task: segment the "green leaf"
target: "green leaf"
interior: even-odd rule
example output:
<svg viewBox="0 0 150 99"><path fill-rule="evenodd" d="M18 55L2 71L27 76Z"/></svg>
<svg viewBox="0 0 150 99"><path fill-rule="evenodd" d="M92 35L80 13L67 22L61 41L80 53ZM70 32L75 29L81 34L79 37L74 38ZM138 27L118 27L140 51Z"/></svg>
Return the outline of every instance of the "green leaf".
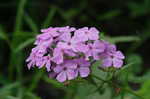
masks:
<svg viewBox="0 0 150 99"><path fill-rule="evenodd" d="M134 17L141 16L149 13L150 9L150 5L149 0L143 0L143 2L142 3L130 2L129 1L128 6L131 12L131 16Z"/></svg>
<svg viewBox="0 0 150 99"><path fill-rule="evenodd" d="M113 11L109 11L105 13L98 16L98 19L101 20L108 20L120 15L121 13L121 11L119 10L111 10Z"/></svg>
<svg viewBox="0 0 150 99"><path fill-rule="evenodd" d="M131 63L130 63L126 65L124 65L121 69L116 72L116 74L120 75L118 74L129 69L130 67L131 66L135 63L133 62Z"/></svg>
<svg viewBox="0 0 150 99"><path fill-rule="evenodd" d="M108 87L104 86L106 88L104 89L100 89L100 90L105 92L103 93L101 93L98 91L92 94L86 95L88 96L84 99L111 99L111 89ZM82 98L81 97L81 99L82 99Z"/></svg>
<svg viewBox="0 0 150 99"><path fill-rule="evenodd" d="M21 84L18 82L14 82L16 83L8 84L8 85L1 88L0 90L0 94L1 94L5 92L14 88L15 88Z"/></svg>
<svg viewBox="0 0 150 99"><path fill-rule="evenodd" d="M48 14L43 24L42 28L47 28L51 23L52 25L52 20L57 10L56 7L52 6L52 8L51 6Z"/></svg>
<svg viewBox="0 0 150 99"><path fill-rule="evenodd" d="M141 66L143 61L142 60L141 56L140 56L137 54L131 54L127 56L127 63L134 63L132 65L131 72L134 73L139 73L141 70Z"/></svg>
<svg viewBox="0 0 150 99"><path fill-rule="evenodd" d="M25 92L25 99L42 99L40 97L30 92Z"/></svg>
<svg viewBox="0 0 150 99"><path fill-rule="evenodd" d="M149 88L150 90L150 80L146 80L148 81L144 81L144 83L143 83L141 88L138 92L138 94L144 97L144 99L150 99Z"/></svg>
<svg viewBox="0 0 150 99"><path fill-rule="evenodd" d="M25 3L26 5L27 0L20 0L19 3L17 10L16 20L14 29L15 33L15 34L19 34L19 32L21 29L22 25L22 21L24 13Z"/></svg>
<svg viewBox="0 0 150 99"><path fill-rule="evenodd" d="M26 13L24 14L24 18L26 22L32 31L33 32L37 34L38 32L38 27L31 17Z"/></svg>
<svg viewBox="0 0 150 99"><path fill-rule="evenodd" d="M10 82L9 79L4 76L5 75L0 74L0 84L5 85L9 83Z"/></svg>
<svg viewBox="0 0 150 99"><path fill-rule="evenodd" d="M20 51L26 47L34 42L36 40L33 38L29 38L31 39L28 39L19 45L18 46L15 50L14 52L19 52Z"/></svg>
<svg viewBox="0 0 150 99"><path fill-rule="evenodd" d="M6 35L6 31L5 33L1 25L0 26L0 39L2 39L6 41L10 48L11 48L10 41L7 34Z"/></svg>
<svg viewBox="0 0 150 99"><path fill-rule="evenodd" d="M148 80L149 80L150 75L150 71L147 72L143 75L140 76L132 75L129 76L129 81L135 83L142 83Z"/></svg>
<svg viewBox="0 0 150 99"><path fill-rule="evenodd" d="M6 96L6 98L4 99L20 99L20 98L12 96Z"/></svg>
<svg viewBox="0 0 150 99"><path fill-rule="evenodd" d="M80 99L87 99L87 96L97 88L94 86L94 85L86 83L82 83L78 85L77 92L77 97Z"/></svg>
<svg viewBox="0 0 150 99"><path fill-rule="evenodd" d="M3 30L2 26L0 26L0 38L4 40L7 40L8 36L6 34Z"/></svg>
<svg viewBox="0 0 150 99"><path fill-rule="evenodd" d="M55 80L52 80L54 79L47 77L49 76L44 76L43 79L45 81L48 83L52 84L53 86L57 88L61 88L64 89L64 85L61 83Z"/></svg>
<svg viewBox="0 0 150 99"><path fill-rule="evenodd" d="M140 42L141 40L139 37L135 36L122 36L114 37L110 37L105 35L104 38L106 40L112 43L116 43L125 42Z"/></svg>
<svg viewBox="0 0 150 99"><path fill-rule="evenodd" d="M32 90L36 89L37 86L39 82L42 78L44 74L44 69L40 70L37 69L35 75L34 75L29 87L28 91L34 91Z"/></svg>

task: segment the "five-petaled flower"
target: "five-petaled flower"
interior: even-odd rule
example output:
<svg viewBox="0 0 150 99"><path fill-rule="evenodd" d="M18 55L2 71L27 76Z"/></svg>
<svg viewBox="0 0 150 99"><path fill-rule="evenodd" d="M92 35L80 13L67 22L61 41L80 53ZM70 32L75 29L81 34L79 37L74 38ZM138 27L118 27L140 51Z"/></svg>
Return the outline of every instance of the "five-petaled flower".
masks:
<svg viewBox="0 0 150 99"><path fill-rule="evenodd" d="M55 78L60 82L64 82L67 80L72 80L78 77L79 76L83 78L88 76L90 74L91 70L91 65L92 67L91 61L98 61L98 60L102 61L102 66L106 68L106 67L110 67L112 66L115 68L120 68L123 64L123 59L125 58L121 51L118 51L115 45L111 44L106 41L102 40L100 40L99 35L99 31L94 27L90 27L92 28L85 27L78 29L77 29L73 27L65 26L67 27L54 27L56 28L51 27L44 29L41 30L42 34L37 35L35 43L34 42L35 46L32 50L30 55L27 59L28 65L27 65L29 69L32 67L36 66L39 68L45 67L49 73L49 77Z"/></svg>

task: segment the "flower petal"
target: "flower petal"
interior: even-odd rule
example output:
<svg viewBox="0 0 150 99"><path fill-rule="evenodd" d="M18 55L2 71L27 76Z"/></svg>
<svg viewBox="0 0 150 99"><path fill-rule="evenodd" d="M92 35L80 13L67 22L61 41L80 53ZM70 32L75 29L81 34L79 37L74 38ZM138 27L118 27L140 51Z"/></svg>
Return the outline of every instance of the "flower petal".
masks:
<svg viewBox="0 0 150 99"><path fill-rule="evenodd" d="M49 72L50 71L51 63L50 61L47 61L45 66L46 66L47 71Z"/></svg>
<svg viewBox="0 0 150 99"><path fill-rule="evenodd" d="M115 45L113 44L106 44L107 46L107 51L112 53L116 52L116 48L117 49Z"/></svg>
<svg viewBox="0 0 150 99"><path fill-rule="evenodd" d="M70 69L76 69L77 68L77 64L73 61L69 60L65 62L64 65L66 67Z"/></svg>
<svg viewBox="0 0 150 99"><path fill-rule="evenodd" d="M66 81L67 77L66 78L66 73L67 72L63 71L62 72L58 74L56 78L59 82L63 82Z"/></svg>
<svg viewBox="0 0 150 99"><path fill-rule="evenodd" d="M75 45L76 50L80 52L86 53L88 50L88 46L82 43L79 43Z"/></svg>
<svg viewBox="0 0 150 99"><path fill-rule="evenodd" d="M93 52L93 55L92 55L95 60L99 60L100 58L99 53Z"/></svg>
<svg viewBox="0 0 150 99"><path fill-rule="evenodd" d="M76 61L78 62L79 66L84 67L89 67L90 66L90 62L85 60L84 58L81 58Z"/></svg>
<svg viewBox="0 0 150 99"><path fill-rule="evenodd" d="M95 28L93 27L89 29L89 33L90 32L88 35L89 39L92 40L98 40L99 36L98 33L100 32Z"/></svg>
<svg viewBox="0 0 150 99"><path fill-rule="evenodd" d="M89 30L87 29L89 28L85 27L80 29L79 29L75 31L74 36L75 39L78 39L78 41L83 42L88 40L88 36L84 33Z"/></svg>
<svg viewBox="0 0 150 99"><path fill-rule="evenodd" d="M71 39L71 33L66 32L68 33L64 33L60 36L60 40L67 42L69 42Z"/></svg>
<svg viewBox="0 0 150 99"><path fill-rule="evenodd" d="M54 69L53 69L55 73L59 73L63 70L64 66L57 65Z"/></svg>
<svg viewBox="0 0 150 99"><path fill-rule="evenodd" d="M75 74L74 70L68 69L66 72L68 80L71 80L75 78Z"/></svg>
<svg viewBox="0 0 150 99"><path fill-rule="evenodd" d="M57 45L58 48L65 49L71 49L71 48L67 43L63 42L59 42Z"/></svg>
<svg viewBox="0 0 150 99"><path fill-rule="evenodd" d="M118 51L114 53L114 55L115 57L120 59L124 59L125 57L121 51Z"/></svg>
<svg viewBox="0 0 150 99"><path fill-rule="evenodd" d="M98 40L93 43L93 48L95 52L100 52L98 53L104 52L105 48L104 42L103 44L102 42Z"/></svg>
<svg viewBox="0 0 150 99"><path fill-rule="evenodd" d="M73 56L71 57L78 55L76 53L71 50L64 50L64 53L70 56Z"/></svg>
<svg viewBox="0 0 150 99"><path fill-rule="evenodd" d="M83 77L87 77L89 75L90 71L91 70L87 67L80 67L79 70L80 76Z"/></svg>
<svg viewBox="0 0 150 99"><path fill-rule="evenodd" d="M52 59L52 61L56 63L56 64L60 64L63 63L63 52L60 50L62 49L56 48L55 47Z"/></svg>
<svg viewBox="0 0 150 99"><path fill-rule="evenodd" d="M75 71L75 77L77 77L79 73L78 74L79 70L77 68Z"/></svg>
<svg viewBox="0 0 150 99"><path fill-rule="evenodd" d="M119 68L123 65L123 61L121 59L113 58L113 66L117 68Z"/></svg>
<svg viewBox="0 0 150 99"><path fill-rule="evenodd" d="M106 57L108 58L104 58L102 61L102 66L107 67L108 67L112 66L112 58L110 57Z"/></svg>

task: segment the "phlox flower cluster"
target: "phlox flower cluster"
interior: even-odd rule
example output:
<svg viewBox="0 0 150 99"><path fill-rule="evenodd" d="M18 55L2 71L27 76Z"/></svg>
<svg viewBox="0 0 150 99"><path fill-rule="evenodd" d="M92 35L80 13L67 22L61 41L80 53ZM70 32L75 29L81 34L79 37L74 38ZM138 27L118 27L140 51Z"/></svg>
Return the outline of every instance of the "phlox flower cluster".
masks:
<svg viewBox="0 0 150 99"><path fill-rule="evenodd" d="M50 27L46 29L41 30L42 34L37 35L35 43L34 42L35 46L32 50L30 55L27 59L28 64L27 65L29 69L35 66L39 68L45 67L50 77L56 78L59 82L63 82L67 80L72 80L79 76L85 78L83 77L87 77L90 74L91 70L91 62L94 61L100 60L102 62L101 66L105 67L110 67L112 66L116 68L120 68L123 64L123 59L125 58L121 51L118 51L115 45L103 40L100 40L99 35L99 31L94 27L90 27L92 28L85 27L77 29L73 27L65 26L67 27Z"/></svg>

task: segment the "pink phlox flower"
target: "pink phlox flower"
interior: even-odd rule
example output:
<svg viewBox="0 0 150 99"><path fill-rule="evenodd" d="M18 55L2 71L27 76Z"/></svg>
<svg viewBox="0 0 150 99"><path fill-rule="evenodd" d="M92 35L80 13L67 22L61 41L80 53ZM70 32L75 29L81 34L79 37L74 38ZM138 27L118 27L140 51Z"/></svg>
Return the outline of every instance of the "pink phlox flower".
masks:
<svg viewBox="0 0 150 99"><path fill-rule="evenodd" d="M60 41L57 45L57 47L64 49L73 50L75 52L79 52L77 51L81 52L85 52L86 49L87 51L87 47L83 42L82 44L81 40L77 39L74 35L72 38L70 33L64 33L64 34L60 36L61 42Z"/></svg>
<svg viewBox="0 0 150 99"><path fill-rule="evenodd" d="M76 59L72 60L77 64L76 72L75 70L76 75L75 73L76 77L80 75L80 76L84 78L85 77L87 77L90 73L90 62L87 61L83 58L78 58L80 59Z"/></svg>
<svg viewBox="0 0 150 99"><path fill-rule="evenodd" d="M96 28L92 27L91 28L85 27L83 28L79 28L81 29L76 30L74 35L78 38L82 40L83 41L94 40L98 40L99 36L99 34L98 36L99 32Z"/></svg>
<svg viewBox="0 0 150 99"><path fill-rule="evenodd" d="M99 55L100 57L99 53L100 55L103 51L104 53L105 47L104 43L98 40L97 40L93 43L89 43L88 46L88 50L85 54L86 58L86 60L89 60L90 55L91 57L92 55L93 59L98 60L100 59Z"/></svg>
<svg viewBox="0 0 150 99"><path fill-rule="evenodd" d="M63 82L67 80L71 80L75 78L75 70L77 66L76 64L75 64L71 61L66 61L62 64L58 65L54 68L54 72L57 73L56 79L60 82Z"/></svg>
<svg viewBox="0 0 150 99"><path fill-rule="evenodd" d="M110 45L107 45L107 49L105 53L102 61L102 65L105 67L115 66L113 67L117 68L120 68L123 64L123 60L125 57L121 51L117 51L116 48L116 46L112 44L108 44Z"/></svg>

